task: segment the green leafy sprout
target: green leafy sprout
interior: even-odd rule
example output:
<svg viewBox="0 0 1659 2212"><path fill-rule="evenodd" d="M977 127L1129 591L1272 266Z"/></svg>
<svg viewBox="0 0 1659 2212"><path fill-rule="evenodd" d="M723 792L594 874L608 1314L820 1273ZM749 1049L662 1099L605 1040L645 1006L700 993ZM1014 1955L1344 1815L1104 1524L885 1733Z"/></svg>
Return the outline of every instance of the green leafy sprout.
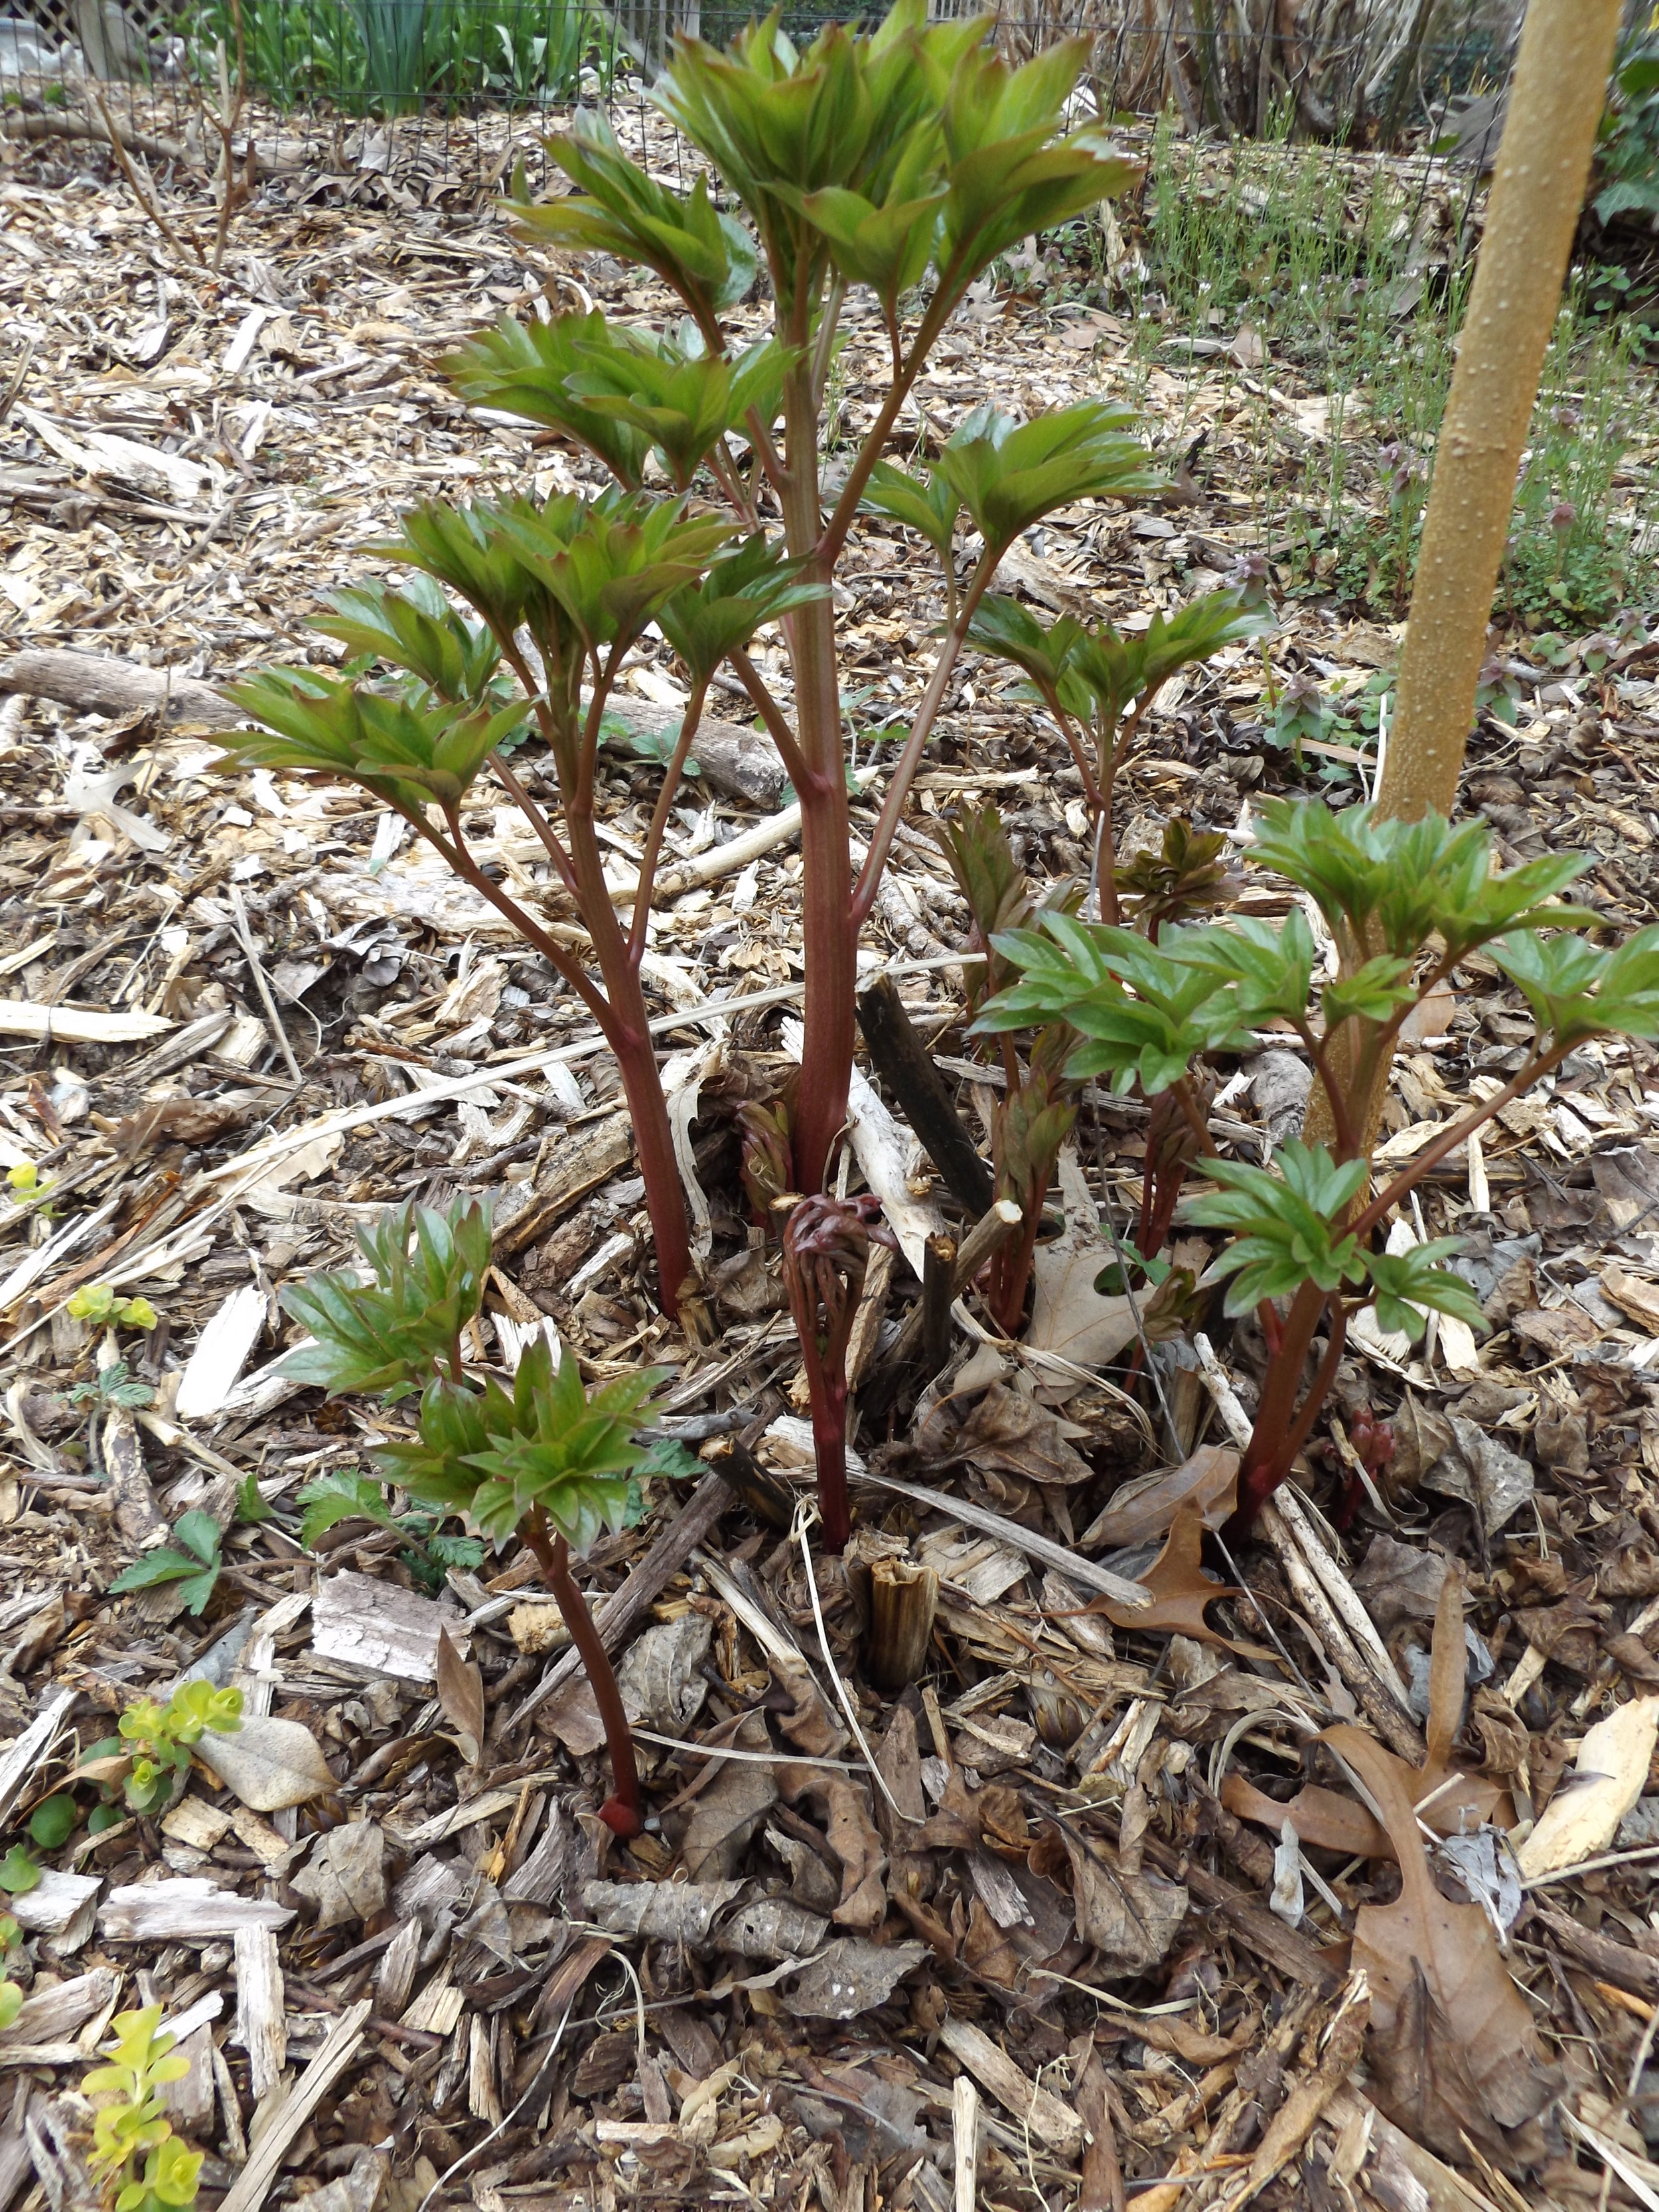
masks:
<svg viewBox="0 0 1659 2212"><path fill-rule="evenodd" d="M315 1336L288 1356L289 1374L332 1391L374 1391L389 1404L420 1392L415 1433L376 1450L376 1464L410 1498L422 1517L394 1515L380 1483L354 1469L318 1477L301 1492L302 1541L313 1546L327 1529L350 1517L408 1532L431 1571L482 1559L479 1538L444 1536L436 1528L444 1516L461 1516L497 1545L516 1534L535 1552L586 1668L605 1722L617 1787L600 1815L621 1835L638 1834L643 1820L630 1734L612 1673L569 1566L569 1553L584 1553L605 1529L628 1527L643 1510L638 1477L647 1463L648 1397L659 1376L650 1368L586 1392L574 1355L557 1356L544 1334L526 1346L508 1389L491 1376L477 1383L465 1366L465 1338L481 1309L491 1244L487 1207L462 1198L444 1215L404 1208L359 1235L372 1279L342 1273L318 1275L283 1295L284 1307Z"/></svg>
<svg viewBox="0 0 1659 2212"><path fill-rule="evenodd" d="M487 1548L481 1539L443 1530L441 1514L433 1510L394 1512L383 1482L356 1469L339 1469L319 1476L301 1489L297 1499L303 1510L298 1536L304 1547L313 1550L321 1536L343 1522L359 1519L398 1533L409 1540L398 1556L425 1588L435 1595L451 1568L474 1570L484 1562Z"/></svg>
<svg viewBox="0 0 1659 2212"><path fill-rule="evenodd" d="M211 1515L197 1510L185 1513L173 1527L173 1543L150 1550L116 1577L109 1586L111 1593L117 1595L175 1583L190 1613L198 1617L204 1610L216 1586L222 1563L221 1555L223 1530Z"/></svg>
<svg viewBox="0 0 1659 2212"><path fill-rule="evenodd" d="M70 1778L70 1788L55 1792L34 1807L28 1823L31 1839L44 1850L61 1846L77 1825L81 1813L72 1790L76 1784L94 1784L98 1798L87 1820L89 1832L99 1834L129 1814L149 1814L161 1810L181 1791L194 1748L206 1731L228 1735L240 1730L243 1699L240 1690L197 1680L180 1684L165 1705L142 1698L122 1712L115 1734L91 1744Z"/></svg>
<svg viewBox="0 0 1659 2212"><path fill-rule="evenodd" d="M82 1285L71 1295L66 1309L72 1318L88 1321L95 1327L117 1326L149 1331L155 1328L158 1318L149 1301L143 1297L125 1298L118 1296L110 1285L100 1284Z"/></svg>
<svg viewBox="0 0 1659 2212"><path fill-rule="evenodd" d="M1593 941L1600 918L1562 896L1589 862L1585 854L1553 854L1508 870L1495 869L1486 823L1452 824L1431 814L1411 823L1380 819L1364 805L1334 813L1322 801L1279 801L1261 808L1250 860L1292 883L1316 907L1339 950L1339 973L1326 978L1307 915L1298 904L1279 923L1252 918L1161 927L1156 943L1138 932L1048 909L994 935L991 947L1015 978L982 1005L975 1029L993 1036L1040 1024L1062 1024L1073 1042L1062 1072L1070 1081L1095 1078L1120 1097L1138 1085L1150 1103L1149 1182L1173 1158L1180 1176L1200 1166L1210 1187L1188 1203L1187 1218L1229 1235L1205 1280L1224 1285L1231 1316L1289 1302L1267 1334L1273 1348L1239 1484L1241 1531L1289 1470L1332 1383L1351 1316L1369 1304L1383 1329L1417 1339L1431 1310L1480 1328L1480 1309L1468 1282L1444 1262L1457 1243L1443 1238L1394 1255L1379 1249L1382 1224L1425 1173L1588 1038L1659 1036L1659 927L1641 930L1610 950ZM1364 1109L1410 1010L1483 947L1532 1008L1538 1035L1524 1064L1493 1097L1443 1130L1393 1180L1368 1197L1372 1170L1363 1131ZM1194 1077L1211 1055L1249 1053L1265 1026L1283 1024L1302 1043L1330 1106L1335 1146L1290 1141L1266 1168L1214 1156ZM1302 1385L1310 1346L1322 1324L1328 1341L1312 1389ZM1185 1152L1167 1153L1165 1131L1188 1131ZM1338 1034L1346 1040L1341 1060L1328 1048Z"/></svg>

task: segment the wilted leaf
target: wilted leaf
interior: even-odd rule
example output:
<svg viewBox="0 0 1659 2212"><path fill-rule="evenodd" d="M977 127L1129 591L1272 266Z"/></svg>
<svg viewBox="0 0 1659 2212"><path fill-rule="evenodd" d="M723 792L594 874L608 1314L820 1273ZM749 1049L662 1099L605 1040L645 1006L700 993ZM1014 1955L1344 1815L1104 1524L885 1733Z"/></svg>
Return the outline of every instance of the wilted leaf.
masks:
<svg viewBox="0 0 1659 2212"><path fill-rule="evenodd" d="M329 1831L319 1842L307 1867L290 1877L293 1888L317 1904L319 1929L368 1918L383 1909L386 1900L384 1837L376 1822L360 1820Z"/></svg>
<svg viewBox="0 0 1659 2212"><path fill-rule="evenodd" d="M836 1925L870 1934L881 1926L888 1910L884 1878L888 1863L886 1852L872 1816L867 1790L847 1778L810 1770L799 1788L787 1769L781 1778L793 1802L804 1796L815 1805L825 1820L827 1841L842 1869L842 1896L832 1914Z"/></svg>
<svg viewBox="0 0 1659 2212"><path fill-rule="evenodd" d="M749 1842L779 1795L775 1770L769 1765L746 1759L727 1761L712 1783L696 1800L689 1825L680 1846L688 1875L693 1882L730 1876L736 1870ZM744 1718L733 1741L734 1747L754 1752L769 1752L771 1747L764 1718L752 1712Z"/></svg>
<svg viewBox="0 0 1659 2212"><path fill-rule="evenodd" d="M439 1703L457 1732L463 1755L471 1765L477 1764L486 1723L482 1672L476 1662L464 1659L447 1626L440 1626L436 1653L436 1686Z"/></svg>
<svg viewBox="0 0 1659 2212"><path fill-rule="evenodd" d="M1231 1516L1237 1505L1237 1454L1225 1447L1203 1446L1179 1466L1121 1485L1080 1539L1080 1548L1091 1553L1099 1548L1124 1549L1153 1540L1170 1531L1177 1512L1186 1508L1198 1514L1205 1528L1219 1528Z"/></svg>
<svg viewBox="0 0 1659 2212"><path fill-rule="evenodd" d="M1454 1436L1454 1447L1425 1472L1424 1486L1459 1499L1478 1511L1488 1536L1496 1536L1533 1494L1535 1481L1530 1464L1473 1422L1455 1414L1447 1416Z"/></svg>
<svg viewBox="0 0 1659 2212"><path fill-rule="evenodd" d="M988 1389L967 1419L947 1433L949 1454L1025 1480L1067 1486L1094 1479L1094 1470L1069 1442L1067 1425L1054 1413L999 1382ZM947 1401L938 1411L948 1420L952 1401Z"/></svg>
<svg viewBox="0 0 1659 2212"><path fill-rule="evenodd" d="M1494 2128L1515 2128L1539 2111L1549 2094L1528 2005L1509 1974L1490 1922L1480 1906L1447 1900L1434 1884L1412 1804L1417 1773L1357 1728L1340 1724L1322 1737L1356 1773L1378 1808L1401 1869L1401 1894L1390 1905L1362 1905L1356 1917L1352 1963L1368 1973L1373 1995L1374 2096L1402 2127L1425 2126L1431 2146L1454 2157L1460 2153L1457 2126L1489 2139ZM1449 2067L1441 2064L1439 2017L1459 2052L1464 2076L1454 2088Z"/></svg>
<svg viewBox="0 0 1659 2212"><path fill-rule="evenodd" d="M246 1717L240 1730L233 1734L205 1733L194 1747L195 1756L250 1809L264 1813L304 1803L318 1796L332 1793L337 1786L314 1735L301 1723L266 1716Z"/></svg>
<svg viewBox="0 0 1659 2212"><path fill-rule="evenodd" d="M653 1624L630 1645L617 1670L618 1685L629 1721L670 1733L679 1733L696 1718L707 1697L708 1685L701 1671L710 1650L714 1625L705 1615L689 1612L672 1622Z"/></svg>
<svg viewBox="0 0 1659 2212"><path fill-rule="evenodd" d="M886 2002L902 1978L929 1955L926 1946L914 1942L881 1945L855 1936L833 1940L796 1975L779 1982L778 1993L787 2009L798 2017L842 2020L853 2018Z"/></svg>
<svg viewBox="0 0 1659 2212"><path fill-rule="evenodd" d="M816 1951L828 1933L828 1923L821 1915L805 1910L788 1899L761 1899L739 1909L720 1930L721 1946L746 1957L777 1961L787 1957L804 1958Z"/></svg>
<svg viewBox="0 0 1659 2212"><path fill-rule="evenodd" d="M1577 1786L1558 1790L1516 1855L1523 1874L1530 1879L1573 1865L1607 1849L1620 1821L1643 1794L1659 1733L1659 1698L1646 1697L1626 1703L1588 1731L1577 1755Z"/></svg>
<svg viewBox="0 0 1659 2212"><path fill-rule="evenodd" d="M1232 1649L1229 1639L1207 1626L1204 1607L1217 1597L1234 1594L1233 1589L1206 1575L1200 1564L1204 1524L1196 1510L1186 1506L1177 1511L1160 1555L1140 1577L1143 1585L1152 1592L1152 1604L1136 1612L1103 1597L1092 1601L1090 1609L1103 1612L1116 1626L1151 1633L1172 1632Z"/></svg>
<svg viewBox="0 0 1659 2212"><path fill-rule="evenodd" d="M1152 1872L1127 1873L1105 1866L1068 1828L1064 1839L1072 1866L1073 1905L1079 1937L1098 1951L1109 1972L1128 1978L1152 1971L1168 1954L1187 1912L1188 1898L1186 1887Z"/></svg>
<svg viewBox="0 0 1659 2212"><path fill-rule="evenodd" d="M709 1882L586 1882L582 1890L582 1910L589 1919L611 1933L679 1943L696 1948L708 1941L717 1915L739 1894L744 1885L736 1880Z"/></svg>

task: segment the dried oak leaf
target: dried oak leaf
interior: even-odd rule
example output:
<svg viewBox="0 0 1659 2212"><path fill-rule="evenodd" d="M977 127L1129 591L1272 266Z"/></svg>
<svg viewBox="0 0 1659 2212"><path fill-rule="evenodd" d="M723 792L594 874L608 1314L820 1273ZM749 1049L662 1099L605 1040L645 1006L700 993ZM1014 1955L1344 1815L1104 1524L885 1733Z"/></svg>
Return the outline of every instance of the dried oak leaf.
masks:
<svg viewBox="0 0 1659 2212"><path fill-rule="evenodd" d="M1528 2008L1504 1965L1491 1922L1479 1906L1448 1900L1436 1887L1419 1833L1413 1796L1419 1775L1359 1729L1341 1723L1321 1737L1358 1775L1382 1816L1401 1869L1401 1893L1392 1905L1361 1906L1356 1918L1352 1964L1367 1972L1374 1998L1370 2039L1376 2102L1404 2129L1423 2128L1428 2146L1452 2157L1463 2154L1456 2130L1500 2145L1504 2163L1514 2163L1508 2144L1494 2131L1516 2128L1540 2111L1555 2087L1543 2063ZM1439 2064L1440 2045L1449 2039L1458 2048L1460 2072ZM1446 2029L1446 2037L1418 1990L1419 1979Z"/></svg>
<svg viewBox="0 0 1659 2212"><path fill-rule="evenodd" d="M1290 1820L1301 1844L1340 1852L1349 1856L1384 1857L1392 1856L1387 1832L1365 1808L1352 1798L1316 1784L1305 1785L1291 1801L1275 1801L1236 1771L1228 1773L1219 1792L1222 1805L1238 1818L1251 1820L1279 1835L1285 1820Z"/></svg>
<svg viewBox="0 0 1659 2212"><path fill-rule="evenodd" d="M1216 1581L1203 1572L1200 1559L1204 1523L1198 1511L1188 1505L1176 1512L1162 1551L1139 1579L1152 1594L1152 1606L1133 1612L1103 1597L1091 1601L1090 1609L1103 1612L1115 1626L1149 1633L1170 1632L1232 1649L1231 1640L1210 1627L1205 1618L1205 1607L1218 1597L1236 1594L1233 1587Z"/></svg>
<svg viewBox="0 0 1659 2212"><path fill-rule="evenodd" d="M1129 1298L1103 1295L1095 1289L1096 1279L1114 1258L1110 1248L1094 1238L1075 1243L1066 1239L1038 1249L1033 1257L1033 1311L1024 1340L1031 1350L1053 1353L1079 1366L1102 1366L1118 1356L1134 1339L1137 1327Z"/></svg>
<svg viewBox="0 0 1659 2212"><path fill-rule="evenodd" d="M477 1662L465 1658L446 1625L439 1626L435 1663L435 1684L440 1706L455 1729L464 1759L475 1766L480 1755L485 1726L485 1705L482 1673Z"/></svg>
<svg viewBox="0 0 1659 2212"><path fill-rule="evenodd" d="M1620 1599L1645 1599L1659 1594L1659 1554L1647 1545L1633 1545L1618 1551L1597 1566L1596 1588L1598 1597Z"/></svg>
<svg viewBox="0 0 1659 2212"><path fill-rule="evenodd" d="M121 1159L130 1161L161 1143L175 1142L198 1148L247 1123L252 1118L254 1094L245 1092L212 1101L185 1097L152 1102L121 1121L111 1135L112 1145Z"/></svg>
<svg viewBox="0 0 1659 2212"><path fill-rule="evenodd" d="M1587 1580L1574 1586L1560 1601L1550 1607L1518 1607L1514 1618L1527 1639L1555 1663L1582 1677L1594 1674L1601 1660L1602 1638L1611 1621L1611 1607L1591 1600L1592 1581Z"/></svg>
<svg viewBox="0 0 1659 2212"><path fill-rule="evenodd" d="M318 1843L306 1868L290 1876L292 1888L317 1905L319 1930L371 1918L386 1905L385 1839L377 1822L360 1820L328 1831Z"/></svg>

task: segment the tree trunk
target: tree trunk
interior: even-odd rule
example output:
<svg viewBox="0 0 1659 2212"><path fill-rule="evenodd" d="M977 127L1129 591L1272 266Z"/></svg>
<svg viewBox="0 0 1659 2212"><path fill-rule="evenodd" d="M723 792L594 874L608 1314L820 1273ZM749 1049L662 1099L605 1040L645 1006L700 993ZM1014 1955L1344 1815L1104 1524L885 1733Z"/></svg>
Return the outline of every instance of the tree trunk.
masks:
<svg viewBox="0 0 1659 2212"><path fill-rule="evenodd" d="M1516 478L1583 200L1597 125L1605 101L1622 0L1531 0L1524 26L1473 290L1436 457L1379 804L1382 813L1412 819L1431 809L1449 815L1462 769L1498 574L1513 508Z"/></svg>
<svg viewBox="0 0 1659 2212"><path fill-rule="evenodd" d="M1514 504L1516 479L1587 184L1596 129L1604 105L1623 0L1531 0L1522 36L1476 272L1437 447L1377 808L1380 815L1413 820L1431 810L1449 817L1455 803L1498 572ZM1389 1073L1385 1063L1353 1116L1367 1152L1375 1139ZM1304 1129L1309 1141L1330 1143L1334 1126L1322 1085L1315 1082ZM1331 1057L1339 1080L1350 1076L1345 1038L1335 1038Z"/></svg>

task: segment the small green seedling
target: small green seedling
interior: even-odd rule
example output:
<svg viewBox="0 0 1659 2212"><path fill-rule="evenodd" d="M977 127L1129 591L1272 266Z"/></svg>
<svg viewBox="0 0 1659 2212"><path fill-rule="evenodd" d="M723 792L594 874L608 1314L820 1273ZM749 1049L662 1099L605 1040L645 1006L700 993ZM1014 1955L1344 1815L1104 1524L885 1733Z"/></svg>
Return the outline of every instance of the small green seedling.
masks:
<svg viewBox="0 0 1659 2212"><path fill-rule="evenodd" d="M69 1299L66 1310L72 1318L87 1321L95 1327L115 1326L149 1331L157 1326L157 1316L149 1301L143 1297L122 1298L108 1283L82 1285Z"/></svg>
<svg viewBox="0 0 1659 2212"><path fill-rule="evenodd" d="M178 1548L165 1546L147 1553L116 1577L109 1586L111 1594L122 1594L155 1586L176 1583L191 1613L198 1617L204 1612L216 1584L222 1565L222 1529L210 1514L198 1510L182 1515L172 1531Z"/></svg>
<svg viewBox="0 0 1659 2212"><path fill-rule="evenodd" d="M45 1201L57 1179L50 1176L42 1176L33 1161L22 1161L15 1164L7 1172L7 1182L15 1203L21 1206L32 1201ZM49 1203L40 1202L33 1208L41 1218L53 1218L53 1208Z"/></svg>
<svg viewBox="0 0 1659 2212"><path fill-rule="evenodd" d="M72 1796L59 1793L41 1801L30 1814L28 1826L31 1841L42 1849L51 1850L60 1847L68 1838L77 1823L78 1811Z"/></svg>
<svg viewBox="0 0 1659 2212"><path fill-rule="evenodd" d="M223 1734L238 1732L241 1727L242 1692L198 1680L180 1685L164 1708L154 1700L141 1700L123 1712L115 1735L92 1744L70 1780L96 1783L101 1801L90 1814L87 1826L94 1834L118 1822L125 1810L143 1815L158 1810L177 1793L191 1762L191 1749L207 1729ZM64 1840L78 1817L73 1796L60 1792L37 1807L29 1824L32 1836L46 1848Z"/></svg>
<svg viewBox="0 0 1659 2212"><path fill-rule="evenodd" d="M28 1850L21 1844L13 1844L0 1860L0 1889L10 1895L26 1894L38 1886L41 1878L41 1869Z"/></svg>
<svg viewBox="0 0 1659 2212"><path fill-rule="evenodd" d="M95 2112L89 2166L113 2212L180 2212L195 2203L202 2154L190 2152L176 2139L161 2104L160 2090L188 2073L188 2062L173 2051L174 2036L158 2032L163 2010L160 2003L117 2016L112 2024L115 2039L107 2054L112 2063L93 2069L82 2083L88 2094L103 2099Z"/></svg>
<svg viewBox="0 0 1659 2212"><path fill-rule="evenodd" d="M132 1376L127 1361L119 1358L99 1371L94 1380L73 1385L66 1395L72 1405L90 1405L94 1409L116 1407L134 1409L151 1404L156 1394L152 1387Z"/></svg>

